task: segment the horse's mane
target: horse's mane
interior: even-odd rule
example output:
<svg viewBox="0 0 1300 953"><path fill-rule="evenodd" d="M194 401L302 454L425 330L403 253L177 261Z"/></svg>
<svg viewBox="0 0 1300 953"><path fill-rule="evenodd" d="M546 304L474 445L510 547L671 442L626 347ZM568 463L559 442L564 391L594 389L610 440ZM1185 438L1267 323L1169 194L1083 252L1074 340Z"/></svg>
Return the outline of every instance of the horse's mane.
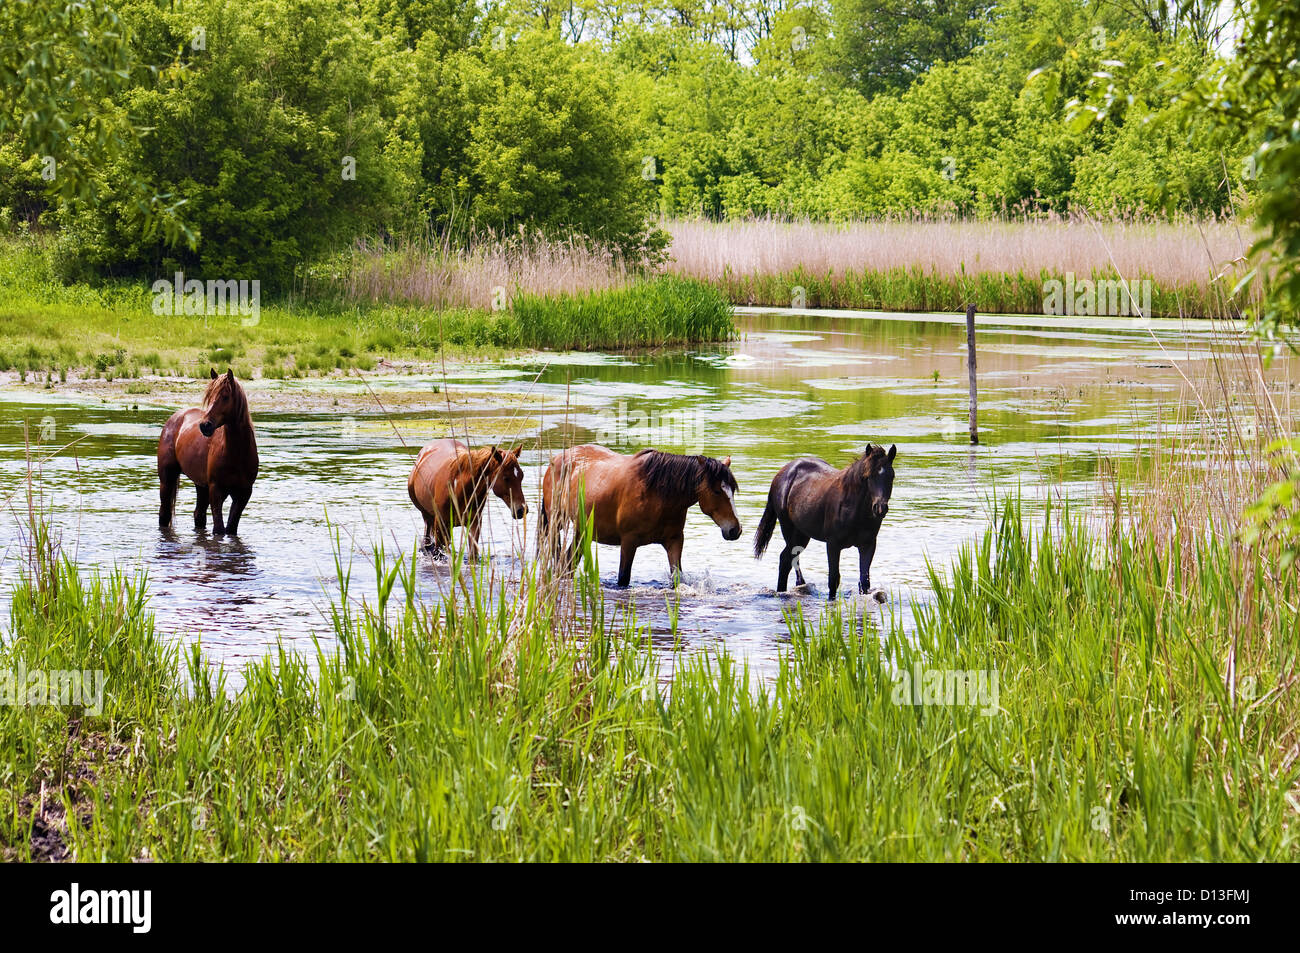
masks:
<svg viewBox="0 0 1300 953"><path fill-rule="evenodd" d="M887 452L883 446L869 445L869 449L851 463L844 471L845 478L851 481L862 480L874 465L887 457Z"/></svg>
<svg viewBox="0 0 1300 953"><path fill-rule="evenodd" d="M206 388L203 399L203 408L210 408L225 391L230 391L232 402L232 418L247 426L251 426L251 416L245 392L236 380L231 375L219 375L217 378L210 380Z"/></svg>
<svg viewBox="0 0 1300 953"><path fill-rule="evenodd" d="M672 454L652 449L638 451L634 458L641 462L641 471L649 489L665 495L680 495L694 492L703 477L711 483L729 487L734 493L738 484L729 468L717 459L701 455L686 455Z"/></svg>

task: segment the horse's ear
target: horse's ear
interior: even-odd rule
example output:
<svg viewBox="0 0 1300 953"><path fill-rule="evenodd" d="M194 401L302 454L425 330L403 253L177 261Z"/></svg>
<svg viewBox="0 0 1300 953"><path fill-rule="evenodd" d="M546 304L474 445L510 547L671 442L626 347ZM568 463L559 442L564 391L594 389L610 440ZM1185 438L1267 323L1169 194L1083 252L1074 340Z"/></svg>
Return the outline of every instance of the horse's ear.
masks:
<svg viewBox="0 0 1300 953"><path fill-rule="evenodd" d="M236 380L233 373L233 368L228 368L227 374L226 376L232 381Z"/></svg>
<svg viewBox="0 0 1300 953"><path fill-rule="evenodd" d="M731 457L727 455L722 461L722 465L725 467L730 467L731 463Z"/></svg>
<svg viewBox="0 0 1300 953"><path fill-rule="evenodd" d="M887 460L891 462L894 460L896 453L896 445L891 445L887 455Z"/></svg>
<svg viewBox="0 0 1300 953"><path fill-rule="evenodd" d="M521 443L516 446L510 450L510 453L517 457L521 454L524 448L524 444Z"/></svg>
<svg viewBox="0 0 1300 953"><path fill-rule="evenodd" d="M215 381L218 377L218 375L214 368L210 368L210 379Z"/></svg>
<svg viewBox="0 0 1300 953"><path fill-rule="evenodd" d="M869 457L872 452L873 448L873 444L869 442L866 446L865 450L865 454Z"/></svg>

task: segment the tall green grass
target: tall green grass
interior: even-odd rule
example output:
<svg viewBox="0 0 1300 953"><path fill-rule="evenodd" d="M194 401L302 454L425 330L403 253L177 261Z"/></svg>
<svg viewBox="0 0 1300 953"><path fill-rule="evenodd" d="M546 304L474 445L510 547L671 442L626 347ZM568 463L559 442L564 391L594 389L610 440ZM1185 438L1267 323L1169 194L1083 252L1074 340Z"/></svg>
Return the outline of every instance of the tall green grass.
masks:
<svg viewBox="0 0 1300 953"><path fill-rule="evenodd" d="M116 575L85 580L69 562L54 560L17 590L1 660L108 670L110 703L99 718L52 709L0 709L0 850L27 857L40 790L70 818L60 834L78 859L384 860L1295 860L1299 853L1291 793L1295 786L1297 581L1233 542L1206 538L1193 560L1133 530L1098 539L1069 513L1051 513L1035 530L1009 503L979 541L933 573L934 599L916 610L915 629L844 603L817 620L789 615L790 643L773 681L760 687L740 661L718 651L681 655L670 685L660 684L645 631L633 620L607 625L595 574L580 571L571 591L539 569L500 592L481 570L467 586L429 605L414 596L414 559L378 560L380 587L359 606L341 569L344 594L332 611L337 650L320 649L313 673L304 659L285 653L248 667L244 686L232 696L194 653L183 668L142 605L144 583ZM899 704L893 674L920 667L998 672L997 713L964 706Z"/></svg>
<svg viewBox="0 0 1300 953"><path fill-rule="evenodd" d="M1044 283L1050 279L1065 280L1061 273L1031 272L953 274L931 271L918 267L903 267L819 272L801 267L786 271L763 273L738 273L727 270L713 282L733 304L781 307L791 307L796 288L802 288L806 307L878 310L901 312L948 312L962 310L967 303L975 303L982 313L1040 314L1044 312ZM1152 281L1150 318L1199 317L1237 319L1239 309L1226 297L1226 288L1194 283L1171 288ZM1098 271L1078 278L1113 279L1115 274Z"/></svg>
<svg viewBox="0 0 1300 953"><path fill-rule="evenodd" d="M623 288L558 296L519 295L512 307L518 343L530 347L555 347L580 349L655 346L730 339L737 332L728 300L714 288L694 279L663 277L638 280Z"/></svg>

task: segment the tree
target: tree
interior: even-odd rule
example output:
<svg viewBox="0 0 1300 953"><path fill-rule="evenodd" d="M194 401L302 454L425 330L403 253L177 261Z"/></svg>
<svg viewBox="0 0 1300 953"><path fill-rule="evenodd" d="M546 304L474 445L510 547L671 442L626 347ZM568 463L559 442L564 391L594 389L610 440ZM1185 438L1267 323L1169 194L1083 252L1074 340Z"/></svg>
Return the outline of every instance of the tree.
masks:
<svg viewBox="0 0 1300 953"><path fill-rule="evenodd" d="M157 82L140 82L118 97L119 121L132 114L151 130L144 142L131 145L96 173L102 198L93 204L66 207L61 213L64 273L81 266L103 273L159 274L178 269L195 271L199 278L257 278L268 291L288 285L299 265L384 221L400 198L393 190L403 179L389 154L372 71L386 47L372 40L337 0L257 0L233 6L213 0L169 12L143 0L122 8L148 27L141 32L140 47L152 59L165 50L180 51ZM142 177L182 200L197 242L191 248L177 248L145 228L121 197L121 184Z"/></svg>
<svg viewBox="0 0 1300 953"><path fill-rule="evenodd" d="M62 4L53 0L14 0L0 4L0 104L0 141L15 136L8 152L34 156L48 191L66 203L95 201L96 169L114 160L138 142L138 129L104 103L128 86L138 68L124 23L113 8L98 0ZM176 214L176 209L134 176L122 183L137 218L148 231L160 233L168 243L192 236ZM21 192L22 182L10 188Z"/></svg>
<svg viewBox="0 0 1300 953"><path fill-rule="evenodd" d="M905 89L935 63L956 61L971 53L979 43L994 5L993 0L831 0L833 40L829 57L831 69L841 80L868 95Z"/></svg>

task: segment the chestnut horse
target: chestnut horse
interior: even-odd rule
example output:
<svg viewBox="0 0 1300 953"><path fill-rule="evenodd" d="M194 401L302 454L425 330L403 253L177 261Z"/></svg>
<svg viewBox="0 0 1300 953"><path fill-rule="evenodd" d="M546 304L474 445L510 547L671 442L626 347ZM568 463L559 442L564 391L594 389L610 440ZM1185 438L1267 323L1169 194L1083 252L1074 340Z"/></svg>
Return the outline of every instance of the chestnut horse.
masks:
<svg viewBox="0 0 1300 953"><path fill-rule="evenodd" d="M725 540L736 540L742 530L733 504L737 483L730 469L730 457L720 460L703 456L676 455L648 449L628 457L598 445L581 445L555 455L545 475L539 534L539 546L549 531L556 534L576 520L580 498L584 500L596 543L620 546L621 554L618 587L629 586L635 551L642 545L661 544L666 552L674 585L680 576L684 525L687 512L696 503L720 528ZM554 516L555 528L547 526Z"/></svg>
<svg viewBox="0 0 1300 953"><path fill-rule="evenodd" d="M515 519L522 519L527 512L522 482L523 474L517 459L523 445L506 450L493 446L471 450L467 445L451 438L433 441L421 450L408 480L408 495L424 518L425 528L424 545L436 555L451 544L451 528L457 525L468 526L468 558L477 559L480 527L489 489L505 502Z"/></svg>
<svg viewBox="0 0 1300 953"><path fill-rule="evenodd" d="M202 407L175 412L165 423L158 445L157 458L161 503L159 515L159 528L170 528L180 476L182 472L194 482L197 492L197 502L194 514L195 528L201 530L206 527L206 511L211 505L214 535L237 535L240 518L250 497L259 466L257 447L246 395L231 371L219 376L213 368ZM228 523L223 521L222 510L227 496L232 500Z"/></svg>
<svg viewBox="0 0 1300 953"><path fill-rule="evenodd" d="M829 599L834 599L840 583L839 560L842 549L857 546L860 557L859 592L866 594L870 589L870 566L875 552L877 536L888 507L894 476L892 464L896 454L896 445L887 450L867 444L865 454L841 471L816 458L802 458L787 464L774 477L754 541L754 558L761 558L779 521L786 544L780 555L777 592L786 592L789 573L793 566L797 586L805 585L798 558L812 538L826 542L829 565Z"/></svg>

